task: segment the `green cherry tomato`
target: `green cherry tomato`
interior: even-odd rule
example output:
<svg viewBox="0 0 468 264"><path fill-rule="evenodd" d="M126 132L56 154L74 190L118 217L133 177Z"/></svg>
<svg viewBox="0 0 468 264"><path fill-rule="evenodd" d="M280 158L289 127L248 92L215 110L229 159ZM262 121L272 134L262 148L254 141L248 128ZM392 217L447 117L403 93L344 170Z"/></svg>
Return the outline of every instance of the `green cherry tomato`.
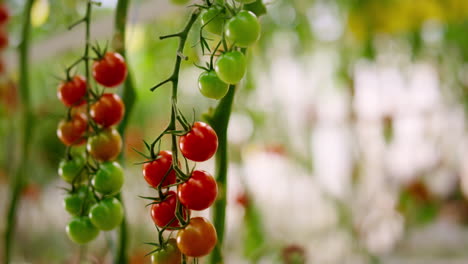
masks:
<svg viewBox="0 0 468 264"><path fill-rule="evenodd" d="M205 30L211 33L219 35L223 35L222 34L224 27L224 25L225 15L222 9L218 6L212 6L212 7L204 11L201 15L201 22L204 27Z"/></svg>
<svg viewBox="0 0 468 264"><path fill-rule="evenodd" d="M225 33L226 37L230 42L235 44L240 47L247 47L255 43L258 39L260 35L260 25L256 16L253 12L243 10L233 17L226 22L225 29Z"/></svg>
<svg viewBox="0 0 468 264"><path fill-rule="evenodd" d="M118 226L122 222L123 218L123 209L121 203L117 199L113 197L109 197L104 199L92 207L89 213L89 217L91 221L95 226L101 230L105 230L106 231L111 230Z"/></svg>
<svg viewBox="0 0 468 264"><path fill-rule="evenodd" d="M220 99L224 97L228 91L229 87L230 86L226 83L220 80L215 71L204 71L200 76L198 80L198 84L200 92L206 97L214 99Z"/></svg>
<svg viewBox="0 0 468 264"><path fill-rule="evenodd" d="M66 227L66 231L70 239L74 242L80 244L85 244L95 239L99 234L99 230L92 223L88 217L83 216L81 217L76 217L71 220Z"/></svg>
<svg viewBox="0 0 468 264"><path fill-rule="evenodd" d="M246 63L245 56L241 52L237 51L230 51L232 52L227 52L221 55L217 60L215 64L215 70L219 79L226 83L231 84L235 84L239 82L243 77L245 73L246 69Z"/></svg>
<svg viewBox="0 0 468 264"><path fill-rule="evenodd" d="M175 239L171 237L165 247L151 255L151 263L154 264L180 264L181 262L181 253L178 247L177 248L177 243Z"/></svg>
<svg viewBox="0 0 468 264"><path fill-rule="evenodd" d="M72 215L77 216L83 214L87 214L90 207L97 202L93 194L86 186L82 186L74 193L67 195L64 200L64 206L66 211Z"/></svg>
<svg viewBox="0 0 468 264"><path fill-rule="evenodd" d="M80 183L86 180L86 170L84 169L85 165L85 159L83 156L79 155L75 155L71 160L62 160L59 165L58 175L65 181L69 183L72 183L76 176L75 184L76 183Z"/></svg>
<svg viewBox="0 0 468 264"><path fill-rule="evenodd" d="M116 162L103 162L100 166L95 176L92 181L93 187L94 185L95 190L102 194L107 195L114 195L121 191L124 181L124 175L122 167Z"/></svg>

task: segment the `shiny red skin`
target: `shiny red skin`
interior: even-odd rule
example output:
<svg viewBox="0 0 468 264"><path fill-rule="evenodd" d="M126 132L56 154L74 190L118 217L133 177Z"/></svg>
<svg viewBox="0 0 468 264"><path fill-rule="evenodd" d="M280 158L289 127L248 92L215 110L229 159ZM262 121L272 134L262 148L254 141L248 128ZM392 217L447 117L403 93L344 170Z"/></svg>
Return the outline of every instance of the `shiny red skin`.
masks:
<svg viewBox="0 0 468 264"><path fill-rule="evenodd" d="M101 97L97 102L92 105L90 110L90 114L93 120L98 124L104 126L102 127L107 127L112 126L120 122L123 118L125 110L124 104L121 98L117 94L111 93L104 93Z"/></svg>
<svg viewBox="0 0 468 264"><path fill-rule="evenodd" d="M210 174L205 171L195 170L187 181L183 183L178 186L178 198L182 205L189 209L199 211L204 210L211 206L216 199L218 191L217 184L214 178Z"/></svg>
<svg viewBox="0 0 468 264"><path fill-rule="evenodd" d="M169 191L165 200L157 204L153 204L151 208L151 216L155 224L160 227L163 227L169 223L175 216L176 209L176 205L177 201L176 202L177 194L173 191ZM180 226L179 220L175 219L170 225L167 229L171 229L170 227L176 227Z"/></svg>
<svg viewBox="0 0 468 264"><path fill-rule="evenodd" d="M107 52L101 59L97 60L93 64L92 69L92 73L95 80L100 84L108 88L117 86L121 84L125 79L127 75L127 67L124 59L119 53L111 52Z"/></svg>
<svg viewBox="0 0 468 264"><path fill-rule="evenodd" d="M58 88L57 97L62 101L64 105L68 107L81 105L85 103L86 87L86 80L83 76L75 75L71 80L64 82L60 83Z"/></svg>
<svg viewBox="0 0 468 264"><path fill-rule="evenodd" d="M218 145L218 138L216 133L212 127L205 123L201 122L195 122L192 127L191 131L184 135L180 137L179 146L182 154L188 159L197 162L202 162L207 160L211 158L216 152Z"/></svg>
<svg viewBox="0 0 468 264"><path fill-rule="evenodd" d="M2 25L6 23L9 20L10 16L10 12L7 6L3 3L1 4L0 5L0 25Z"/></svg>
<svg viewBox="0 0 468 264"><path fill-rule="evenodd" d="M87 120L85 114L79 113L73 116L71 120L62 120L59 124L57 131L57 135L60 140L67 146L75 145L79 145L85 143L86 139L83 137L87 129Z"/></svg>
<svg viewBox="0 0 468 264"><path fill-rule="evenodd" d="M143 174L145 179L148 184L154 188L157 188L166 173L171 170L164 180L162 187L176 183L176 174L174 170L172 170L172 152L164 150L159 152L157 159L151 162L143 164Z"/></svg>

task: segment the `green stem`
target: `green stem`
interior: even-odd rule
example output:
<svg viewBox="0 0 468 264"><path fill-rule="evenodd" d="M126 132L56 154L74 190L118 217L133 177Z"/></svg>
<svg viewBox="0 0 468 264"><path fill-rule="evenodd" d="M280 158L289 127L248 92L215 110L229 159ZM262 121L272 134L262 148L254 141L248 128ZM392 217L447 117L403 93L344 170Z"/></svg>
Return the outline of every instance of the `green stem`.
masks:
<svg viewBox="0 0 468 264"><path fill-rule="evenodd" d="M227 95L222 99L221 99L212 116L208 121L216 132L218 137L218 148L215 159L215 176L218 186L218 193L220 194L213 207L213 222L217 231L218 239L217 245L210 256L210 263L214 264L223 263L222 247L223 243L225 226L227 195L227 180L228 158L227 130L231 114L233 100L235 95L236 87L235 85L230 85Z"/></svg>
<svg viewBox="0 0 468 264"><path fill-rule="evenodd" d="M21 148L22 162L28 163L30 151L31 141L33 133L34 121L31 104L29 86L29 65L28 61L29 57L29 48L31 24L30 19L31 8L34 0L27 0L24 10L23 20L24 22L21 35L21 42L19 46L19 60L20 74L19 87L23 110L23 130ZM14 178L12 181L13 186L11 194L9 207L7 215L7 221L4 245L4 264L10 263L14 231L15 229L17 208L21 192L25 184L26 171L27 166L20 166L17 170Z"/></svg>
<svg viewBox="0 0 468 264"><path fill-rule="evenodd" d="M114 25L115 30L114 45L115 50L121 54L126 59L128 74L123 87L122 96L126 111L124 118L120 124L118 130L124 140L125 137L125 133L136 98L136 92L132 74L130 70L128 59L126 56L126 47L125 43L126 37L126 29L128 9L131 0L118 0L116 9ZM128 231L127 221L125 213L125 206L124 209L124 217L120 226L118 234L118 243L117 248L114 254L115 263L123 264L128 262L128 256L127 252L128 246L127 244L128 240L128 236L127 229ZM124 206L124 202L122 198L122 194L117 195L117 198ZM124 158L124 154L123 150L120 156L122 162Z"/></svg>

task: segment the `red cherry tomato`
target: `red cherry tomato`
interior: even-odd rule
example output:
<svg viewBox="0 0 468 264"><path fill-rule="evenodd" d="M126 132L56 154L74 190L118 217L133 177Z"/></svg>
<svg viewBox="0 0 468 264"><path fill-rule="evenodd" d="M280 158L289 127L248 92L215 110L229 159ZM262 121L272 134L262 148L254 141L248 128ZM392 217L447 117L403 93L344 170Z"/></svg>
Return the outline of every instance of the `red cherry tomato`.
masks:
<svg viewBox="0 0 468 264"><path fill-rule="evenodd" d="M164 180L162 187L176 183L176 176L175 171L171 169L172 163L172 153L169 151L160 151L157 159L151 162L143 164L143 173L144 177L148 184L154 188L157 188L163 178L168 171L171 170Z"/></svg>
<svg viewBox="0 0 468 264"><path fill-rule="evenodd" d="M101 59L94 62L92 69L93 76L98 83L106 87L114 87L119 85L125 80L127 73L127 67L124 59L119 53L111 52L107 52Z"/></svg>
<svg viewBox="0 0 468 264"><path fill-rule="evenodd" d="M178 186L178 197L180 201L186 208L199 211L204 210L211 206L216 199L218 191L217 188L217 183L211 175L205 171L195 170L187 181L183 183Z"/></svg>
<svg viewBox="0 0 468 264"><path fill-rule="evenodd" d="M68 146L74 145L78 145L83 143L87 140L83 137L87 129L87 119L84 113L77 113L69 120L64 120L60 121L58 128L57 133L58 138L62 141L62 143Z"/></svg>
<svg viewBox="0 0 468 264"><path fill-rule="evenodd" d="M190 218L190 223L183 229L178 232L177 237L177 245L181 252L186 255L190 257L200 257L204 256L208 254L212 251L216 244L217 240L217 236L216 231L213 225L206 219L202 217L196 217L191 219Z"/></svg>
<svg viewBox="0 0 468 264"><path fill-rule="evenodd" d="M2 50L6 48L7 46L8 48L9 40L7 32L4 29L0 29L0 50Z"/></svg>
<svg viewBox="0 0 468 264"><path fill-rule="evenodd" d="M3 3L1 4L0 5L0 25L2 25L6 23L9 19L10 15L10 12L7 6Z"/></svg>
<svg viewBox="0 0 468 264"><path fill-rule="evenodd" d="M168 229L170 230L170 227L176 227L180 226L179 220L174 219L176 210L176 203L177 203L176 199L177 195L174 191L169 191L165 200L157 204L153 204L151 208L151 216L155 224L160 227L164 227L166 225L173 219L175 220L170 224Z"/></svg>
<svg viewBox="0 0 468 264"><path fill-rule="evenodd" d="M70 80L59 84L57 96L64 104L64 105L68 107L81 105L81 104L85 103L86 87L86 81L84 77L79 75L76 75Z"/></svg>
<svg viewBox="0 0 468 264"><path fill-rule="evenodd" d="M215 153L217 149L218 145L218 139L215 131L208 124L201 122L195 122L192 127L191 131L181 137L179 142L179 146L182 153L187 159L198 162L202 162L207 160L211 158Z"/></svg>
<svg viewBox="0 0 468 264"><path fill-rule="evenodd" d="M92 157L99 161L107 161L114 160L119 154L121 150L122 146L122 140L120 135L116 129L112 128L108 128L89 138L87 145L87 149Z"/></svg>
<svg viewBox="0 0 468 264"><path fill-rule="evenodd" d="M102 95L102 97L95 103L91 106L90 113L91 116L96 123L101 125L107 127L114 125L120 122L123 118L125 109L124 104L120 97L116 94L111 93L107 93Z"/></svg>

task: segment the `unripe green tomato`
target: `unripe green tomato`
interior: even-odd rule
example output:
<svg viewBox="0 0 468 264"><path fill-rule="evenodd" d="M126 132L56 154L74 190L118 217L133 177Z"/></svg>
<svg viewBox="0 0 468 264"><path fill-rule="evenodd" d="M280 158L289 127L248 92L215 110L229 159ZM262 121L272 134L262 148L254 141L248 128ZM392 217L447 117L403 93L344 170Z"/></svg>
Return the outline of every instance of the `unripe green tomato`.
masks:
<svg viewBox="0 0 468 264"><path fill-rule="evenodd" d="M98 236L100 231L93 225L88 217L83 216L81 217L75 217L67 224L66 231L70 239L74 242L80 244L85 244L93 240Z"/></svg>
<svg viewBox="0 0 468 264"><path fill-rule="evenodd" d="M253 3L258 0L236 0L237 2L247 4Z"/></svg>
<svg viewBox="0 0 468 264"><path fill-rule="evenodd" d="M116 162L103 162L100 166L97 172L92 181L93 187L94 185L95 190L102 194L107 195L114 195L121 191L124 181L124 175L122 167Z"/></svg>
<svg viewBox="0 0 468 264"><path fill-rule="evenodd" d="M241 52L237 51L230 51L232 52L227 52L221 55L217 60L215 64L215 69L217 76L218 74L219 79L226 83L231 84L236 84L242 79L245 74L246 70L246 63L245 56Z"/></svg>
<svg viewBox="0 0 468 264"><path fill-rule="evenodd" d="M152 254L151 256L151 260L152 264L180 264L181 262L181 253L178 247L177 248L177 244L176 239L172 238L170 239L169 239L168 243L165 248Z"/></svg>
<svg viewBox="0 0 468 264"><path fill-rule="evenodd" d="M90 207L97 202L92 192L86 186L82 186L74 193L67 195L64 200L64 206L66 211L72 215L77 216L81 214L87 214Z"/></svg>
<svg viewBox="0 0 468 264"><path fill-rule="evenodd" d="M198 80L198 84L200 92L206 97L214 99L220 99L224 97L227 93L230 85L220 80L215 71L204 71L200 76Z"/></svg>
<svg viewBox="0 0 468 264"><path fill-rule="evenodd" d="M86 180L85 159L84 157L80 155L76 155L70 160L62 160L59 165L59 168L58 173L61 178L68 183L72 183L77 176L77 178L74 183L80 183Z"/></svg>
<svg viewBox="0 0 468 264"><path fill-rule="evenodd" d="M102 200L98 203L94 205L91 209L89 213L89 217L91 221L95 226L101 230L105 230L106 231L111 230L118 226L122 222L123 218L123 209L121 203L117 199L113 197L109 197Z"/></svg>
<svg viewBox="0 0 468 264"><path fill-rule="evenodd" d="M225 15L223 11L220 7L216 6L212 6L212 7L204 11L201 15L201 22L203 26L204 24L204 29L211 33L219 35L222 35L223 29L224 29Z"/></svg>
<svg viewBox="0 0 468 264"><path fill-rule="evenodd" d="M171 4L172 3L176 5L184 5L188 3L189 2L191 1L189 0L171 0Z"/></svg>
<svg viewBox="0 0 468 264"><path fill-rule="evenodd" d="M254 13L249 11L243 10L233 17L226 22L225 29L225 34L227 39L232 43L240 47L247 47L255 43L258 39L260 35L260 25L258 19Z"/></svg>

